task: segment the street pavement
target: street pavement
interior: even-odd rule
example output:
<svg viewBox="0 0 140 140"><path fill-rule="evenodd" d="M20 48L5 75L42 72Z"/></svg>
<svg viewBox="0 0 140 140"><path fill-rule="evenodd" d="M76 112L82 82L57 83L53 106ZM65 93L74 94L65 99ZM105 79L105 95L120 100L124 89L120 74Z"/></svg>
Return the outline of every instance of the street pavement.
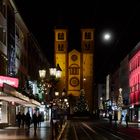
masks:
<svg viewBox="0 0 140 140"><path fill-rule="evenodd" d="M41 123L41 127L39 127L38 126L37 131L38 132L34 133L33 123L31 126L29 131L28 132L26 128L11 127L7 127L2 129L0 129L0 140L50 140L51 138L51 131L50 122L46 121L45 121ZM122 122L122 123L120 126L118 122L117 125L117 130L115 128L115 131L118 131L122 133L129 134L134 138L140 138L140 123L135 123L129 122L129 125L127 129L126 126L125 122ZM66 130L67 122L62 126L62 130L59 135L57 140L61 139L65 139L66 135L63 135L67 129ZM109 124L109 120L107 119L102 119L97 121L102 122L106 128L111 128L111 126ZM114 128L114 121L112 121L112 131Z"/></svg>
<svg viewBox="0 0 140 140"><path fill-rule="evenodd" d="M128 127L131 128L137 129L140 130L140 122L128 122ZM126 125L125 121L122 121L121 125L120 126L119 122L118 120L117 125L122 127L126 127ZM107 118L103 118L100 120L108 122L109 124L109 119ZM112 121L113 124L116 122Z"/></svg>
<svg viewBox="0 0 140 140"><path fill-rule="evenodd" d="M51 134L50 132L51 128L50 130L50 125L49 123L51 122L46 121L42 122L41 121L41 126L37 128L37 130L35 134L33 124L31 124L30 129L28 132L27 128L10 127L5 127L7 128L0 129L0 140L50 140Z"/></svg>
<svg viewBox="0 0 140 140"><path fill-rule="evenodd" d="M124 137L121 139L134 140L140 140L140 123L133 122L129 122L128 127L126 127L126 125L125 121L121 122L123 123L121 124L120 125L118 121L116 125L114 120L113 122L112 120L112 124L109 123L109 119L107 118L103 118L99 119L90 119L86 121L82 120L83 123L83 121L85 122L95 131L101 130L105 131L104 130L110 134L112 133L112 135L117 136L117 135L121 138L122 135ZM62 132L64 132L61 136L60 140L68 140L69 138L69 133L71 138L72 137L72 133L70 131L72 130L68 127L66 127L64 131ZM70 121L69 119L68 124L72 124L71 119ZM78 120L74 119L75 121L73 122L76 122L80 120L80 117Z"/></svg>

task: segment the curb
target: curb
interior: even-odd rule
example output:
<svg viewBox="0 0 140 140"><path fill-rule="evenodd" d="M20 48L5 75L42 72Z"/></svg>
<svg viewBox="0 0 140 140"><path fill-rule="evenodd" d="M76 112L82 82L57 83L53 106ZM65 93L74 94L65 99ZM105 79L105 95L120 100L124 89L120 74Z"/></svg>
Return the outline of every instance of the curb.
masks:
<svg viewBox="0 0 140 140"><path fill-rule="evenodd" d="M60 133L57 138L57 140L61 140L60 139L67 125L67 121L62 127L62 129Z"/></svg>

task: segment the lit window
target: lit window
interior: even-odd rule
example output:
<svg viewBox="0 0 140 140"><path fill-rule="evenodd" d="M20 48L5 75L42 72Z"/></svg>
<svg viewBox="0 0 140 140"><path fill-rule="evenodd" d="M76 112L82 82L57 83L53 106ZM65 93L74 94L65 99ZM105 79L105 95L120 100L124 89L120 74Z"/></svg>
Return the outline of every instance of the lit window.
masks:
<svg viewBox="0 0 140 140"><path fill-rule="evenodd" d="M78 75L79 73L79 69L76 67L71 67L70 70L70 75Z"/></svg>
<svg viewBox="0 0 140 140"><path fill-rule="evenodd" d="M58 44L58 51L64 51L64 44Z"/></svg>
<svg viewBox="0 0 140 140"><path fill-rule="evenodd" d="M85 39L91 39L91 32L85 32Z"/></svg>
<svg viewBox="0 0 140 140"><path fill-rule="evenodd" d="M58 33L58 40L64 40L64 33Z"/></svg>

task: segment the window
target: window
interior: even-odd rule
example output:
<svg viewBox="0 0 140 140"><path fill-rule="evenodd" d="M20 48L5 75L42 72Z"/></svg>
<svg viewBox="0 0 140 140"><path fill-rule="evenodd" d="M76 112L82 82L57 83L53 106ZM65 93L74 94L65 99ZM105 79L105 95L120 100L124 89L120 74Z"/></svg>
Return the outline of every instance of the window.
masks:
<svg viewBox="0 0 140 140"><path fill-rule="evenodd" d="M76 67L71 67L70 70L70 75L79 75L79 69Z"/></svg>
<svg viewBox="0 0 140 140"><path fill-rule="evenodd" d="M85 50L90 50L90 43L86 43L85 46Z"/></svg>
<svg viewBox="0 0 140 140"><path fill-rule="evenodd" d="M6 44L6 32L4 28L0 27L0 41L4 44Z"/></svg>
<svg viewBox="0 0 140 140"><path fill-rule="evenodd" d="M5 18L6 14L6 9L5 2L2 1L4 0L0 0L0 11L3 15Z"/></svg>
<svg viewBox="0 0 140 140"><path fill-rule="evenodd" d="M58 44L58 51L64 51L64 44Z"/></svg>
<svg viewBox="0 0 140 140"><path fill-rule="evenodd" d="M85 39L91 39L91 32L85 32Z"/></svg>
<svg viewBox="0 0 140 140"><path fill-rule="evenodd" d="M64 40L64 33L58 33L58 40Z"/></svg>
<svg viewBox="0 0 140 140"><path fill-rule="evenodd" d="M138 68L140 65L140 56L138 56Z"/></svg>

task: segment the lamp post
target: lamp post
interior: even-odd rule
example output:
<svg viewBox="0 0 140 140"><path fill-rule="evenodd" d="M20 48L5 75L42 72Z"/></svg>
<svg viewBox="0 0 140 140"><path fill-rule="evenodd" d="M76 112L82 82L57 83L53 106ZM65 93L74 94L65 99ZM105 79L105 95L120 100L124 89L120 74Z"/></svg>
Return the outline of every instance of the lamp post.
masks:
<svg viewBox="0 0 140 140"><path fill-rule="evenodd" d="M45 96L46 92L45 94L47 88L45 87L47 86L45 82L46 74L46 70L45 69L41 69L40 71L39 69L39 77L41 78L41 82L40 85L41 91L43 95L42 94L43 98L42 96L43 102L45 101L46 103L45 99L46 95Z"/></svg>
<svg viewBox="0 0 140 140"><path fill-rule="evenodd" d="M56 67L50 67L49 69L50 75L50 79L53 85L54 84L56 84L56 80L58 80L60 77L61 79L62 71L58 63ZM53 117L52 113L53 105L53 100L51 103L51 130L52 134L50 135L52 135L51 139L53 140L54 138L53 125ZM55 94L57 93L56 91ZM55 82L55 83L54 83L54 82Z"/></svg>
<svg viewBox="0 0 140 140"><path fill-rule="evenodd" d="M62 69L60 67L58 63L56 67L51 67L49 68L50 76L54 77L55 78L61 78L62 73Z"/></svg>
<svg viewBox="0 0 140 140"><path fill-rule="evenodd" d="M56 66L57 67L51 67L49 68L49 72L50 76L48 80L51 86L49 87L52 88L53 88L53 84L54 86L59 79L60 77L61 79L62 71L58 63ZM51 98L50 102L51 114L51 123L50 121L51 125L51 132L52 134L51 139L54 140L54 135L53 130L54 132L53 127L53 116L52 112L53 106L53 98ZM46 70L45 69L41 69L40 71L39 69L39 75L41 79L41 81L44 85L44 81L46 77ZM53 92L52 89L51 91ZM52 96L52 92L51 95Z"/></svg>

